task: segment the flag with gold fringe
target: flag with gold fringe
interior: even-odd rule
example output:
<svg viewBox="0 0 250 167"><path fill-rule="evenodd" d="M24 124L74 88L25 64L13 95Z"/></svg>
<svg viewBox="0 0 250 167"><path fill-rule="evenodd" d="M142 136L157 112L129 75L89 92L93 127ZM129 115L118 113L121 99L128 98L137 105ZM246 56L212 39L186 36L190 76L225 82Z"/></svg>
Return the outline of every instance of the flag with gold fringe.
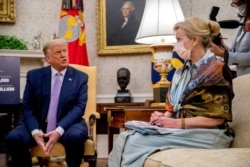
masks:
<svg viewBox="0 0 250 167"><path fill-rule="evenodd" d="M89 64L86 45L85 27L83 9L83 0L62 0L62 5L61 9L59 27L58 36L67 40L68 41L69 57L69 63L74 64L78 64L88 66Z"/></svg>

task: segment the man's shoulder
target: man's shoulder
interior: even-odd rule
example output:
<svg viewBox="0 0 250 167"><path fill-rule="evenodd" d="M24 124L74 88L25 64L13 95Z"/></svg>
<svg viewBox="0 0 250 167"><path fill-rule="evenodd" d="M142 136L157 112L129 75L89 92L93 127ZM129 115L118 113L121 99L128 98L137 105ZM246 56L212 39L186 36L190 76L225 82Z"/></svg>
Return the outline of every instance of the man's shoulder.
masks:
<svg viewBox="0 0 250 167"><path fill-rule="evenodd" d="M50 67L40 67L42 68L38 68L32 69L28 71L28 75L37 75L41 74L45 72L49 72L50 71Z"/></svg>
<svg viewBox="0 0 250 167"><path fill-rule="evenodd" d="M71 75L76 75L84 77L85 77L89 76L84 72L70 66L67 68L67 72Z"/></svg>

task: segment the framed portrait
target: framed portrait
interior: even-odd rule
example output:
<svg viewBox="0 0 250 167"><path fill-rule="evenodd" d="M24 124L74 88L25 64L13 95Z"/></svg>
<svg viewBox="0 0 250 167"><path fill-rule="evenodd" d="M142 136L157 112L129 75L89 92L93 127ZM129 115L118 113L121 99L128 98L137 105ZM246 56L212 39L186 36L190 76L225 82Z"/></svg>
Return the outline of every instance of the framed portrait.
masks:
<svg viewBox="0 0 250 167"><path fill-rule="evenodd" d="M15 23L16 19L15 2L15 0L0 0L0 22L3 23Z"/></svg>
<svg viewBox="0 0 250 167"><path fill-rule="evenodd" d="M98 20L97 25L98 49L98 53L100 56L107 55L115 55L136 54L151 53L151 50L148 45L140 44L136 43L135 40L140 24L142 17L145 5L146 0L98 0L97 5L97 12Z"/></svg>

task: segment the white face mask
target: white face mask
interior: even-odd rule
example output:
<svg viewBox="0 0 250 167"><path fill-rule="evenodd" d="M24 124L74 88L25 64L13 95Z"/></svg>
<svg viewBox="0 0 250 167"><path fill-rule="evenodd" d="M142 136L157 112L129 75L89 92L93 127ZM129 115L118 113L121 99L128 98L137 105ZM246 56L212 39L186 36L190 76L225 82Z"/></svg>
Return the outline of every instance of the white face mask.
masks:
<svg viewBox="0 0 250 167"><path fill-rule="evenodd" d="M241 16L245 16L245 4L243 4L237 7L237 13Z"/></svg>
<svg viewBox="0 0 250 167"><path fill-rule="evenodd" d="M191 51L193 47L189 48L191 49L186 49L184 46L184 42L182 41L183 42L178 42L174 45L174 49L176 52L181 58L185 60L185 61L190 59Z"/></svg>

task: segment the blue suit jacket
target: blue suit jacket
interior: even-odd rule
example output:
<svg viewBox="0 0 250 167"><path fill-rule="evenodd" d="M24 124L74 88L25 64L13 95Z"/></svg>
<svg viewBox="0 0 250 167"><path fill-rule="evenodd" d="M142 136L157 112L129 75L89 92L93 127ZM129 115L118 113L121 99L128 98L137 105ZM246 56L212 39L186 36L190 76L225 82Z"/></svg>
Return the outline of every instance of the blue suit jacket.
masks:
<svg viewBox="0 0 250 167"><path fill-rule="evenodd" d="M27 80L23 98L23 121L28 131L32 132L31 131L35 129L42 129L42 124L45 123L47 117L50 100L51 84L51 67L49 66L38 69L31 70L27 74ZM82 118L85 110L87 99L87 89L88 75L75 69L71 67L68 67L66 72L64 78L61 89L58 107L57 116L57 126L61 126L65 130L74 124L81 126L86 126L85 122Z"/></svg>

